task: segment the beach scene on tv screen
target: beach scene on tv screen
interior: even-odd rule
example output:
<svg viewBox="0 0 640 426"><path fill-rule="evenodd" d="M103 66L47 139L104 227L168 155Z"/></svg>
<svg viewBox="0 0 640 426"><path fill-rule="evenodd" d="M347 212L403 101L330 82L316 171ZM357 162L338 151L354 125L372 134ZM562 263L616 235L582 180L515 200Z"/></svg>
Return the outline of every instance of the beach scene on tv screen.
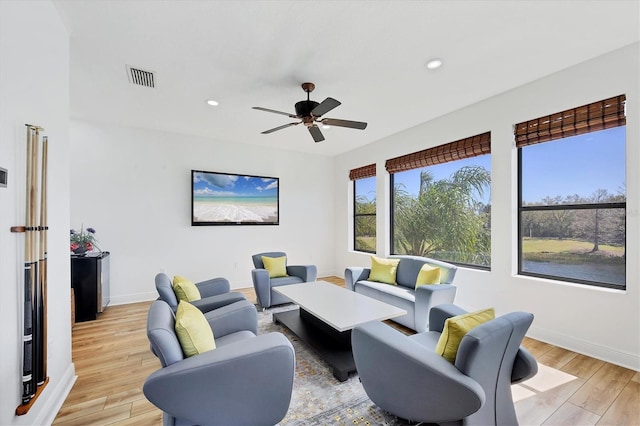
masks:
<svg viewBox="0 0 640 426"><path fill-rule="evenodd" d="M193 223L237 223L241 222L252 223L278 223L278 179L274 178L250 176L232 175L208 172L193 172Z"/></svg>

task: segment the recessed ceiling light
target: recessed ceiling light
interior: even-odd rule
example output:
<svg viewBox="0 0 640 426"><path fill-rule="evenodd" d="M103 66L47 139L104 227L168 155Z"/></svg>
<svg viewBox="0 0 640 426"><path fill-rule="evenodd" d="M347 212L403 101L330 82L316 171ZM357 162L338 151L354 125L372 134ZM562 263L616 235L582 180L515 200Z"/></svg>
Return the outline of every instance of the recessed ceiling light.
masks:
<svg viewBox="0 0 640 426"><path fill-rule="evenodd" d="M441 59L437 58L433 58L433 59L428 60L425 65L427 69L433 70L438 68L442 66L443 63Z"/></svg>
<svg viewBox="0 0 640 426"><path fill-rule="evenodd" d="M207 100L207 104L211 106L217 106L220 104L217 101L213 100Z"/></svg>
<svg viewBox="0 0 640 426"><path fill-rule="evenodd" d="M331 126L326 124L322 124L322 129L330 129L331 127Z"/></svg>

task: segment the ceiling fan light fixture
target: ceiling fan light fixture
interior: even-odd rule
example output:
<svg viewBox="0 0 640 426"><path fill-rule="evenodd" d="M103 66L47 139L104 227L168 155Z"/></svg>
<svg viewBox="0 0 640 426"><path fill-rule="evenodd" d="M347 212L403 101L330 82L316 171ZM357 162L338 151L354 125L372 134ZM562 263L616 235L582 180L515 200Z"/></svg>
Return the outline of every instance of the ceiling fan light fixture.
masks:
<svg viewBox="0 0 640 426"><path fill-rule="evenodd" d="M428 60L425 64L426 68L430 70L434 70L441 67L443 63L443 61L439 58L433 58Z"/></svg>
<svg viewBox="0 0 640 426"><path fill-rule="evenodd" d="M296 113L292 114L263 107L252 107L252 109L283 115L299 120L300 121L289 123L260 133L264 134L268 134L293 126L301 124L305 126L316 143L325 140L320 128L327 129L334 126L364 130L367 126L367 122L360 122L347 120L328 118L321 118L325 114L342 104L335 99L328 97L320 103L310 100L309 93L314 90L315 86L313 83L303 83L302 88L307 94L307 99L296 103L295 108Z"/></svg>
<svg viewBox="0 0 640 426"><path fill-rule="evenodd" d="M213 106L217 106L220 104L216 101L211 99L206 101L208 105Z"/></svg>

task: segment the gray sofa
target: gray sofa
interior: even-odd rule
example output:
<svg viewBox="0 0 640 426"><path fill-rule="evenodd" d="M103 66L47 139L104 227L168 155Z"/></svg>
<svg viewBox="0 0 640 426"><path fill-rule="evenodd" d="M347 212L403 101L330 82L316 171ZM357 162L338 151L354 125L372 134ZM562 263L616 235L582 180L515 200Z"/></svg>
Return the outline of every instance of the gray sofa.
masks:
<svg viewBox="0 0 640 426"><path fill-rule="evenodd" d="M438 305L431 310L430 331L408 336L381 322L371 322L355 327L352 333L353 355L362 385L370 399L381 408L396 416L413 421L451 426L456 425L518 425L511 392L511 385L525 380L536 375L538 368L536 360L526 349L520 346L523 338L533 320L533 314L522 312L512 312L484 323L472 329L463 337L454 364L434 352L446 319L467 312L454 305Z"/></svg>
<svg viewBox="0 0 640 426"><path fill-rule="evenodd" d="M399 255L388 257L400 259L396 276L397 286L368 280L371 268L363 267L348 267L345 271L345 284L347 289L373 298L406 310L407 314L400 317L393 318L394 321L418 332L428 331L429 313L431 307L441 304L453 303L456 292L456 287L452 285L457 269L455 265L433 259L418 256ZM441 271L440 285L424 285L415 290L415 282L420 270L424 264L439 267Z"/></svg>
<svg viewBox="0 0 640 426"><path fill-rule="evenodd" d="M239 301L246 300L246 297L241 292L230 292L230 284L228 280L220 277L211 279L201 282L195 284L201 294L201 299L190 303L198 308L205 313L223 306ZM155 283L159 298L168 304L175 313L179 302L172 287L172 280L166 273L158 273L155 278Z"/></svg>
<svg viewBox="0 0 640 426"><path fill-rule="evenodd" d="M254 305L247 301L239 301L204 314L214 333L216 349L185 359L175 331L175 318L173 310L164 301L158 300L151 304L147 319L147 333L153 353L160 359L162 368L149 375L143 386L143 391L148 400L163 411L163 426L201 425L275 425L287 414L290 402L295 370L295 355L293 347L286 337L278 332L256 336L257 324L257 313Z"/></svg>

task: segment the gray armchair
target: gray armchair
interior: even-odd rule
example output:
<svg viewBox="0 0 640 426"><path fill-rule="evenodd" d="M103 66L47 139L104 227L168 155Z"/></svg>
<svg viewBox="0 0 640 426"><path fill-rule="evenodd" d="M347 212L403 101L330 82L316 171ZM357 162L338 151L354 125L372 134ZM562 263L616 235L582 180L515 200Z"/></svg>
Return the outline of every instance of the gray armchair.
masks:
<svg viewBox="0 0 640 426"><path fill-rule="evenodd" d="M315 265L286 265L287 277L269 278L269 272L264 267L262 256L275 258L287 255L283 252L266 252L253 255L252 259L255 267L252 271L252 279L258 302L262 308L267 308L273 305L277 305L291 302L288 298L272 290L273 287L300 283L305 282L312 282L316 281L317 275L317 270Z"/></svg>
<svg viewBox="0 0 640 426"><path fill-rule="evenodd" d="M537 372L537 363L531 354L519 345L533 320L533 314L521 312L510 313L475 327L463 337L454 364L434 352L446 319L467 312L454 305L441 305L432 308L430 315L430 331L408 336L381 322L370 322L354 328L352 335L353 355L362 384L369 398L382 409L396 416L413 421L451 425L518 425L512 398L511 385L533 377Z"/></svg>
<svg viewBox="0 0 640 426"><path fill-rule="evenodd" d="M162 368L149 375L143 386L143 391L148 400L163 411L163 426L194 425L274 425L284 418L289 408L294 377L295 361L294 349L286 337L278 332L256 336L257 316L255 307L248 301L236 302L205 314L214 333L216 348L185 359L174 329L175 323L174 311L165 302L158 300L151 305L147 320L147 333L153 353L160 359Z"/></svg>
<svg viewBox="0 0 640 426"><path fill-rule="evenodd" d="M214 278L195 284L200 293L201 299L190 303L198 308L205 313L223 306L239 301L246 300L246 297L241 292L230 292L230 284L228 280L224 278ZM155 283L160 299L167 303L175 313L179 302L172 287L172 280L166 273L158 273L155 278Z"/></svg>

